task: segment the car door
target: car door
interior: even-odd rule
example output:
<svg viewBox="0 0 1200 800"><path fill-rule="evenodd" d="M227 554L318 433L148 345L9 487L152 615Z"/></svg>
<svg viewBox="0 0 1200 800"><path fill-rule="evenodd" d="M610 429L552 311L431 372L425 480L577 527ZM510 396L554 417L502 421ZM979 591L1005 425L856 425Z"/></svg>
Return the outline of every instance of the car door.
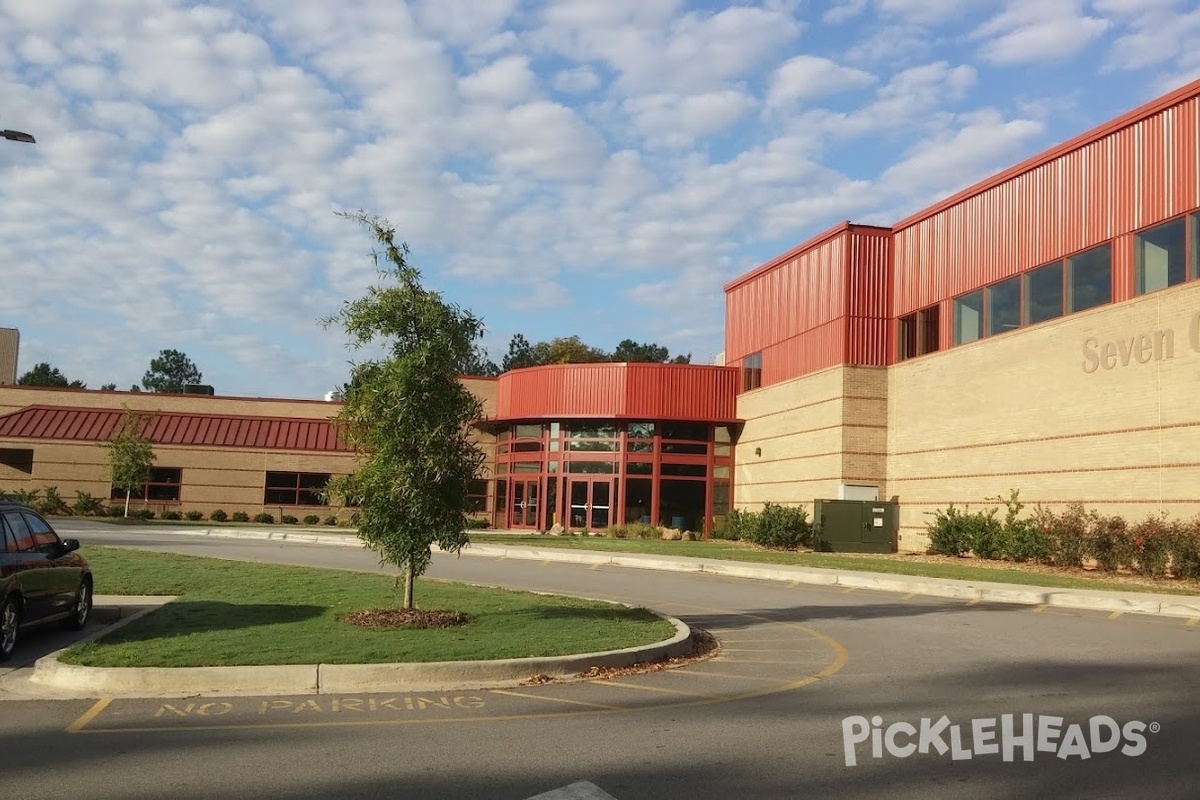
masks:
<svg viewBox="0 0 1200 800"><path fill-rule="evenodd" d="M39 568L45 571L47 614L65 613L70 610L81 577L80 560L76 553L64 553L60 537L40 515L22 511L21 515L34 537L34 545L37 552L43 556L44 562Z"/></svg>
<svg viewBox="0 0 1200 800"><path fill-rule="evenodd" d="M35 538L24 519L24 515L17 511L6 511L1 515L12 541L13 550L8 552L10 570L24 597L23 623L38 621L48 614L49 572L45 567L47 560L44 554L38 552Z"/></svg>

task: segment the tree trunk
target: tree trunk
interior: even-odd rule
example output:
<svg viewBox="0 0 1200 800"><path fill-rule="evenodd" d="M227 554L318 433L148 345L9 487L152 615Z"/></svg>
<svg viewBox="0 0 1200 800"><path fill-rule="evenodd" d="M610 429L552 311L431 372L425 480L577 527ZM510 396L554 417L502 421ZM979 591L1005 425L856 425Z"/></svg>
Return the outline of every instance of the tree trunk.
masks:
<svg viewBox="0 0 1200 800"><path fill-rule="evenodd" d="M124 517L127 518L128 516L130 500L131 490L127 488L126 494L124 510Z"/></svg>
<svg viewBox="0 0 1200 800"><path fill-rule="evenodd" d="M415 579L415 572L413 564L410 561L405 568L405 581L403 605L403 609L411 609L413 606L413 595Z"/></svg>

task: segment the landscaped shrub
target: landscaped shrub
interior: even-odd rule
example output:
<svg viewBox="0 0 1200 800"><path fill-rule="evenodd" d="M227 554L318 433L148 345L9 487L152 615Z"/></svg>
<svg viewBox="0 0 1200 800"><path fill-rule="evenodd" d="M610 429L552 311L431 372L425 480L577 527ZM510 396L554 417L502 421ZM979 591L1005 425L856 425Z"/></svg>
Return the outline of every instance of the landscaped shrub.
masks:
<svg viewBox="0 0 1200 800"><path fill-rule="evenodd" d="M76 500L73 506L74 513L81 516L95 516L105 513L105 508L103 502L100 498L93 497L90 493L76 490Z"/></svg>
<svg viewBox="0 0 1200 800"><path fill-rule="evenodd" d="M52 486L46 488L44 497L35 506L43 515L65 515L70 513L70 508L60 495L56 486Z"/></svg>
<svg viewBox="0 0 1200 800"><path fill-rule="evenodd" d="M1200 517L1180 524L1172 531L1172 568L1174 575L1178 578L1200 580Z"/></svg>
<svg viewBox="0 0 1200 800"><path fill-rule="evenodd" d="M936 510L934 521L926 526L930 542L929 553L960 557L970 552L972 541L966 515L950 504L946 511Z"/></svg>
<svg viewBox="0 0 1200 800"><path fill-rule="evenodd" d="M305 525L316 525L320 519L318 515L314 514L309 514L304 517L303 521Z"/></svg>
<svg viewBox="0 0 1200 800"><path fill-rule="evenodd" d="M261 512L256 514L253 520L256 523L273 524L275 520L274 516L268 512Z"/></svg>
<svg viewBox="0 0 1200 800"><path fill-rule="evenodd" d="M1080 568L1089 553L1089 543L1090 530L1098 515L1085 509L1081 503L1074 503L1069 505L1062 515L1055 516L1050 510L1039 509L1037 519L1039 527L1049 540L1052 562L1058 567Z"/></svg>
<svg viewBox="0 0 1200 800"><path fill-rule="evenodd" d="M1127 522L1122 518L1114 516L1102 516L1096 515L1087 538L1087 555L1094 559L1099 567L1106 572L1116 572L1122 567L1130 566L1134 559L1133 546Z"/></svg>
<svg viewBox="0 0 1200 800"><path fill-rule="evenodd" d="M769 502L765 504L762 512L733 511L730 515L730 529L737 538L765 547L792 550L811 544L812 538L812 526L807 517L807 510L802 507L786 507Z"/></svg>
<svg viewBox="0 0 1200 800"><path fill-rule="evenodd" d="M230 519L234 522L249 522L250 520L248 513L243 511L234 511Z"/></svg>
<svg viewBox="0 0 1200 800"><path fill-rule="evenodd" d="M465 529L470 530L480 530L489 528L490 526L489 520L482 518L476 518L472 517L466 519Z"/></svg>
<svg viewBox="0 0 1200 800"><path fill-rule="evenodd" d="M111 518L120 518L125 516L123 506L119 505L110 505L105 511L106 515Z"/></svg>
<svg viewBox="0 0 1200 800"><path fill-rule="evenodd" d="M193 521L199 521L203 519L203 512L196 510L189 510L183 515L186 520Z"/></svg>
<svg viewBox="0 0 1200 800"><path fill-rule="evenodd" d="M1008 500L999 499L1004 503L1006 510L1002 529L1000 558L1020 562L1032 561L1038 563L1047 563L1050 557L1050 548L1048 540L1041 532L1035 518L1019 518L1024 506L1019 499L1019 490L1011 490Z"/></svg>
<svg viewBox="0 0 1200 800"><path fill-rule="evenodd" d="M176 510L166 510L161 515L161 519L166 520L177 521L182 519L182 514Z"/></svg>
<svg viewBox="0 0 1200 800"><path fill-rule="evenodd" d="M228 515L224 510L216 509L209 515L209 520L216 522L224 522L228 519Z"/></svg>
<svg viewBox="0 0 1200 800"><path fill-rule="evenodd" d="M17 503L33 508L37 507L40 502L40 490L29 490L19 489L12 493L12 500Z"/></svg>
<svg viewBox="0 0 1200 800"><path fill-rule="evenodd" d="M155 512L150 509L142 508L144 509L139 509L131 513L132 517L143 520L152 520L155 516Z"/></svg>
<svg viewBox="0 0 1200 800"><path fill-rule="evenodd" d="M280 521L283 524L298 524L299 520L296 516L292 515L282 515Z"/></svg>
<svg viewBox="0 0 1200 800"><path fill-rule="evenodd" d="M325 517L323 521L324 525L329 526L335 526L338 522L336 516L330 515Z"/></svg>

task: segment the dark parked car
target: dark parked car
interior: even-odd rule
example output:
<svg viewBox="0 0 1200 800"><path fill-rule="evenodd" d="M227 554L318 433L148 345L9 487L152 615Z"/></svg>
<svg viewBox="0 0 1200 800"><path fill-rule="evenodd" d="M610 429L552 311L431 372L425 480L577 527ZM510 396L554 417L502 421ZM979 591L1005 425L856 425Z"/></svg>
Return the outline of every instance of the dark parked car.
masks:
<svg viewBox="0 0 1200 800"><path fill-rule="evenodd" d="M79 543L76 539L61 539L45 519L29 507L0 500L0 662L13 654L20 629L35 625L57 621L69 629L81 629L86 625L92 606L93 577L87 561L78 553Z"/></svg>

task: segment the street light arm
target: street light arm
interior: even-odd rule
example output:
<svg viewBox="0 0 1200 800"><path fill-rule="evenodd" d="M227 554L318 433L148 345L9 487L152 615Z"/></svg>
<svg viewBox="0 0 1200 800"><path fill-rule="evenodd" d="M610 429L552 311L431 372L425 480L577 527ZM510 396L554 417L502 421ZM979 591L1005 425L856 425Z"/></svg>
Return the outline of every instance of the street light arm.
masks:
<svg viewBox="0 0 1200 800"><path fill-rule="evenodd" d="M21 142L32 143L36 143L34 136L25 132L5 129L0 134L4 139Z"/></svg>

